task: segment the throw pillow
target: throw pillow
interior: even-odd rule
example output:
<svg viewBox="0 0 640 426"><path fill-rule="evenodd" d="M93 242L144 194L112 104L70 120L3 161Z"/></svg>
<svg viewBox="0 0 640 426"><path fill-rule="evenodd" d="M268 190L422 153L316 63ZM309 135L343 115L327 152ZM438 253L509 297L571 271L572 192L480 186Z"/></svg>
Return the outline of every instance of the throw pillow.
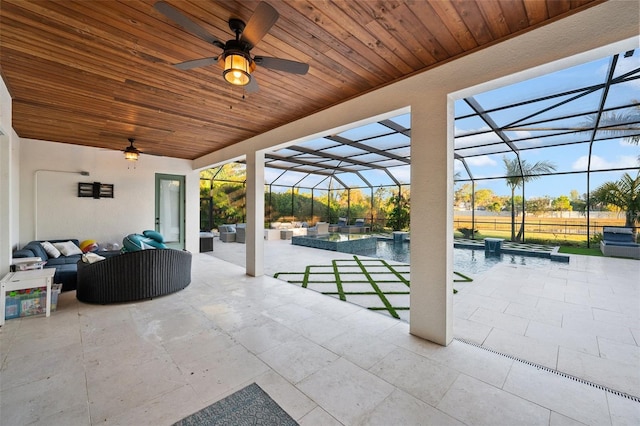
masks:
<svg viewBox="0 0 640 426"><path fill-rule="evenodd" d="M128 252L132 252L146 249L147 247L142 241L147 238L140 234L128 234L123 240L123 245L124 249Z"/></svg>
<svg viewBox="0 0 640 426"><path fill-rule="evenodd" d="M105 259L106 258L95 253L89 252L84 254L83 253L82 259L84 263L88 263L91 264Z"/></svg>
<svg viewBox="0 0 640 426"><path fill-rule="evenodd" d="M66 242L54 243L53 245L59 250L62 255L66 256L77 255L81 255L83 254L79 247L75 245L72 241L68 241Z"/></svg>
<svg viewBox="0 0 640 426"><path fill-rule="evenodd" d="M148 237L140 241L143 246L143 249L164 249L168 247L162 242L159 242L152 238Z"/></svg>
<svg viewBox="0 0 640 426"><path fill-rule="evenodd" d="M145 230L144 232L143 230L143 235L156 241L159 243L163 243L164 241L163 235L156 231L152 230Z"/></svg>
<svg viewBox="0 0 640 426"><path fill-rule="evenodd" d="M61 254L59 250L50 242L49 241L45 241L40 243L43 248L49 257L54 258L58 258Z"/></svg>

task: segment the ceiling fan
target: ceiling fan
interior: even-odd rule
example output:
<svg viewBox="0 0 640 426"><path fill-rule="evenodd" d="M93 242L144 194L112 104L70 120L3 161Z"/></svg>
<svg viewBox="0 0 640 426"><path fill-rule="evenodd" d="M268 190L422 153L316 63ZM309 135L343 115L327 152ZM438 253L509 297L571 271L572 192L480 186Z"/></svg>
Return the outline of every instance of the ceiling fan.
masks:
<svg viewBox="0 0 640 426"><path fill-rule="evenodd" d="M186 61L174 65L177 69L186 70L211 65L217 62L223 67L223 76L228 83L238 86L244 86L248 92L254 92L258 90L258 84L251 74L255 69L259 65L269 69L302 75L308 73L309 65L304 63L279 58L259 56L251 56L250 52L271 28L279 18L278 12L271 6L264 2L259 3L254 13L246 24L241 19L233 18L229 19L229 27L235 34L235 38L223 43L172 6L162 0L154 4L155 9L191 33L223 50L221 54L217 56Z"/></svg>

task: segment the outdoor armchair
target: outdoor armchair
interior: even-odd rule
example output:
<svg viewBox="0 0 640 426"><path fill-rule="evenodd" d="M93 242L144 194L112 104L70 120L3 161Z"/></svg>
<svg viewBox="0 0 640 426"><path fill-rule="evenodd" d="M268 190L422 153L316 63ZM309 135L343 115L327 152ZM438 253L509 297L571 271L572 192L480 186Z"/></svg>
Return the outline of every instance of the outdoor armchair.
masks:
<svg viewBox="0 0 640 426"><path fill-rule="evenodd" d="M235 242L236 240L236 225L234 224L225 224L219 226L220 237L219 237L221 242Z"/></svg>
<svg viewBox="0 0 640 426"><path fill-rule="evenodd" d="M329 224L325 222L317 222L315 226L308 228L307 229L307 235L310 236L316 236L329 234Z"/></svg>

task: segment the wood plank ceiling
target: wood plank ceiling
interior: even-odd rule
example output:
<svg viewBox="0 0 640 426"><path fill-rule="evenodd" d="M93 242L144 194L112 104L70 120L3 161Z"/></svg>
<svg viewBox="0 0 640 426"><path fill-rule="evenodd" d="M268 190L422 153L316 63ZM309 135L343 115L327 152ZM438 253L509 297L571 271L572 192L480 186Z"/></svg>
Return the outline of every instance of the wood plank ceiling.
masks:
<svg viewBox="0 0 640 426"><path fill-rule="evenodd" d="M268 1L281 14L278 21L250 53L309 63L308 75L294 75L258 67L253 74L261 89L253 94L225 83L218 65L181 71L171 64L220 54L222 50L186 31L153 8L156 0L52 1L1 0L0 7L0 70L13 98L13 127L20 137L120 150L128 144L127 138L135 138L137 147L148 153L191 160L426 69L598 4L602 0L418 0L414 1L346 0L326 1L312 0ZM230 18L250 19L258 1L166 0L174 7L223 42L234 37L227 23Z"/></svg>

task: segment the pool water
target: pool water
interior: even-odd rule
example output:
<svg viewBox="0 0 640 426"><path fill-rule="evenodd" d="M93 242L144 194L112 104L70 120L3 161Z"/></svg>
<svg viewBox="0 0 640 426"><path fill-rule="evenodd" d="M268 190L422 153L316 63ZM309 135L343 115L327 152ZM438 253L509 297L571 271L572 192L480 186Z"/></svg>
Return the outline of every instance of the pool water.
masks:
<svg viewBox="0 0 640 426"><path fill-rule="evenodd" d="M324 235L320 235L316 237L311 237L317 240L323 240L325 241L340 242L358 240L372 238L376 238L369 235L363 234L355 234L333 233Z"/></svg>
<svg viewBox="0 0 640 426"><path fill-rule="evenodd" d="M476 274L484 272L488 270L499 263L508 263L512 264L533 266L540 265L550 265L551 260L546 258L509 254L505 254L485 256L485 249L472 249L454 248L454 271L466 274ZM410 254L409 243L395 243L392 241L378 240L377 245L377 251L375 256L379 258L405 263L410 263Z"/></svg>

